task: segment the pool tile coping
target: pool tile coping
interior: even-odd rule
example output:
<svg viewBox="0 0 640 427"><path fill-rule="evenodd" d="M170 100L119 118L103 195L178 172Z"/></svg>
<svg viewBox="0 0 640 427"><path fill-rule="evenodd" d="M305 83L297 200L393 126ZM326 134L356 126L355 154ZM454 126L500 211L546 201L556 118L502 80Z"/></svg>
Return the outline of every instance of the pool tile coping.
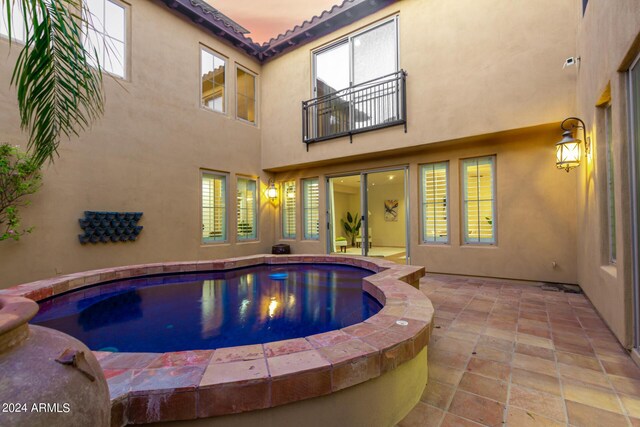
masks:
<svg viewBox="0 0 640 427"><path fill-rule="evenodd" d="M20 285L0 291L0 295L22 296L37 301L62 293L107 281L168 273L226 270L264 264L314 263L351 265L371 270L374 274L363 279L363 288L384 306L381 311L365 321L344 328L310 336L262 344L216 349L161 353L124 353L94 352L107 378L111 397L112 426L202 418L268 408L332 393L379 376L414 358L428 343L433 327L433 304L418 288L419 279L425 275L425 267L398 264L382 259L333 255L254 255L229 259L146 264L102 269L70 274Z"/></svg>

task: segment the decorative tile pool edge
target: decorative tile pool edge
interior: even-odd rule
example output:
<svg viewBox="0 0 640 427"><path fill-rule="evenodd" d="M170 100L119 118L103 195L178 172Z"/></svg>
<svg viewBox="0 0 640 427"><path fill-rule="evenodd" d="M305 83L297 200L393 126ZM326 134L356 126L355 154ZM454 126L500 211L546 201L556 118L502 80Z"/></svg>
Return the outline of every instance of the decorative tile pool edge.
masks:
<svg viewBox="0 0 640 427"><path fill-rule="evenodd" d="M112 426L203 418L268 408L332 393L377 377L414 358L428 343L433 326L434 310L430 300L417 289L419 280L425 273L424 267L398 264L373 258L332 255L256 255L220 260L145 264L88 271L24 284L1 290L0 295L22 296L37 301L72 290L111 280L168 273L226 270L264 264L315 263L346 264L371 270L374 274L363 279L363 288L384 306L380 312L365 321L342 329L305 337L269 343L217 349L162 353L122 353L94 352L107 378L111 398Z"/></svg>

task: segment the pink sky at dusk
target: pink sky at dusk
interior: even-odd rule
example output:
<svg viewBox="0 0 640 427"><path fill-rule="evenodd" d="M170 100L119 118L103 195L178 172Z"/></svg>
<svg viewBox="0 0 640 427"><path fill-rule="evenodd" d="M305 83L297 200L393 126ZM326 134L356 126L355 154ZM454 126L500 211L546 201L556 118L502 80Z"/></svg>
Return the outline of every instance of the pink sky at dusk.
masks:
<svg viewBox="0 0 640 427"><path fill-rule="evenodd" d="M211 5L250 31L248 35L253 41L261 44L310 18L321 13L336 4L340 4L343 0L206 0Z"/></svg>

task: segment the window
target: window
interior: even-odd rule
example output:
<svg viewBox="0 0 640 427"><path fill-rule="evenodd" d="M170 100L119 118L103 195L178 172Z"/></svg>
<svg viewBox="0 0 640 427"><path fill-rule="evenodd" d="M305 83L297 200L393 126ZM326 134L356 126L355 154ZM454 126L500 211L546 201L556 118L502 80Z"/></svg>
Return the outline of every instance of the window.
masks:
<svg viewBox="0 0 640 427"><path fill-rule="evenodd" d="M614 264L616 260L616 222L614 182L614 161L613 152L612 129L612 112L610 104L605 107L604 112L606 152L606 165L607 187L608 222L609 261Z"/></svg>
<svg viewBox="0 0 640 427"><path fill-rule="evenodd" d="M238 178L237 183L237 236L238 240L248 240L257 239L257 191L256 193L257 184L256 180L245 178Z"/></svg>
<svg viewBox="0 0 640 427"><path fill-rule="evenodd" d="M201 105L206 108L215 111L223 113L226 111L226 93L225 78L226 60L204 48L201 48Z"/></svg>
<svg viewBox="0 0 640 427"><path fill-rule="evenodd" d="M425 243L449 243L448 224L449 211L448 196L448 162L442 162L421 165L421 175L422 221L422 241Z"/></svg>
<svg viewBox="0 0 640 427"><path fill-rule="evenodd" d="M0 3L0 35L8 38L8 30L6 16L6 5L5 1L11 2L11 23L12 41L24 43L26 40L26 30L22 5L22 1L2 0Z"/></svg>
<svg viewBox="0 0 640 427"><path fill-rule="evenodd" d="M237 117L241 119L256 124L256 79L254 75L238 67L237 70L237 77L236 81L237 87Z"/></svg>
<svg viewBox="0 0 640 427"><path fill-rule="evenodd" d="M99 63L106 72L124 78L126 67L125 51L126 47L126 37L125 33L126 23L126 13L125 8L122 4L112 0L85 0L89 15L85 18L89 24L86 37L84 41L85 47L90 54L89 60L95 65Z"/></svg>
<svg viewBox="0 0 640 427"><path fill-rule="evenodd" d="M463 202L464 244L495 244L495 156L488 156L463 160L462 165L463 193Z"/></svg>
<svg viewBox="0 0 640 427"><path fill-rule="evenodd" d="M319 240L319 181L316 177L311 179L306 179L302 181L303 201L303 227L304 239L309 240Z"/></svg>
<svg viewBox="0 0 640 427"><path fill-rule="evenodd" d="M282 237L285 239L295 239L296 235L296 186L295 181L288 181L283 184L282 205Z"/></svg>
<svg viewBox="0 0 640 427"><path fill-rule="evenodd" d="M227 219L226 205L227 179L227 175L210 172L202 172L202 239L204 243L217 242L223 242L227 240L227 229L226 225Z"/></svg>

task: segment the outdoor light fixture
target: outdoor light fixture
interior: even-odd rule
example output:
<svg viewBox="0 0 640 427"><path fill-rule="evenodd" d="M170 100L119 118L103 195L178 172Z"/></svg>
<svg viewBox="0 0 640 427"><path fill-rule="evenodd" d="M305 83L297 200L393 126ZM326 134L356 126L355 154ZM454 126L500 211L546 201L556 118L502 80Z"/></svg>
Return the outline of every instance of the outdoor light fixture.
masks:
<svg viewBox="0 0 640 427"><path fill-rule="evenodd" d="M561 122L561 129L564 131L562 140L556 143L556 167L559 169L564 169L568 172L572 169L580 165L581 157L581 143L582 141L573 137L573 128L582 129L586 141L585 144L585 154L588 155L590 147L588 139L585 132L585 124L581 119L574 117L569 117Z"/></svg>
<svg viewBox="0 0 640 427"><path fill-rule="evenodd" d="M277 199L278 193L278 191L275 185L275 183L273 179L269 179L268 183L268 187L266 191L266 192L267 197L272 201L276 201L274 200Z"/></svg>

